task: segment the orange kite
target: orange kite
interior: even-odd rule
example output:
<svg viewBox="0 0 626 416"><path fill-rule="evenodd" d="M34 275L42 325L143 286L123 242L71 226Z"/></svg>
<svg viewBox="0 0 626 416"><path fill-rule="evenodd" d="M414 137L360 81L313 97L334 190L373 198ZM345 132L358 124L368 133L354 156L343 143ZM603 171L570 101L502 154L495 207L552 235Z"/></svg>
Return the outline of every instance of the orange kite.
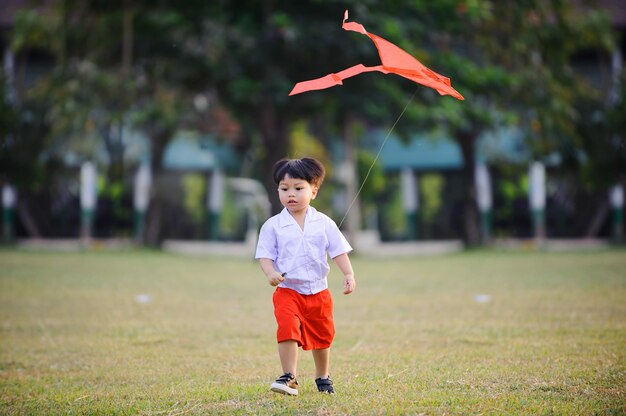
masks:
<svg viewBox="0 0 626 416"><path fill-rule="evenodd" d="M343 80L365 72L379 71L385 74L394 73L410 80L437 90L440 95L450 95L460 100L464 100L464 97L451 87L450 79L429 69L401 48L378 36L367 32L361 24L354 22L345 22L348 18L348 12L346 9L342 26L344 30L354 31L368 36L374 43L378 51L382 65L370 67L359 64L337 73L332 73L320 78L296 83L289 96L313 90L320 90L343 84Z"/></svg>

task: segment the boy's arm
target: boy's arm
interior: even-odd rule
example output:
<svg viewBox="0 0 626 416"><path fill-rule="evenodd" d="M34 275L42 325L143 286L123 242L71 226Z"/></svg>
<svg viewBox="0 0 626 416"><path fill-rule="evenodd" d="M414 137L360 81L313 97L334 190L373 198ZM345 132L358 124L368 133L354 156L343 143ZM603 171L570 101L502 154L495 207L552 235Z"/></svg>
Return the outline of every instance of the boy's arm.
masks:
<svg viewBox="0 0 626 416"><path fill-rule="evenodd" d="M265 258L260 258L259 260L260 266L263 272L268 280L268 283L272 286L278 286L281 282L285 280L284 276L274 269L274 260Z"/></svg>
<svg viewBox="0 0 626 416"><path fill-rule="evenodd" d="M339 268L344 275L344 294L349 294L354 290L356 286L356 282L354 276L354 272L349 258L347 253L334 257L333 259L335 263Z"/></svg>

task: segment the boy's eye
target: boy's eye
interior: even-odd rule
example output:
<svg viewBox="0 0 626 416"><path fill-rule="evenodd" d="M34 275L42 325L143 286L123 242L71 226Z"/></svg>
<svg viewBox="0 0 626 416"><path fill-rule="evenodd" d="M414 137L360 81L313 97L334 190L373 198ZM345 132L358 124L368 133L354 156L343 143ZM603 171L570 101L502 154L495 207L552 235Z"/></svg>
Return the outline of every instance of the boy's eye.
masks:
<svg viewBox="0 0 626 416"><path fill-rule="evenodd" d="M303 189L302 187L296 187L296 190L299 191Z"/></svg>

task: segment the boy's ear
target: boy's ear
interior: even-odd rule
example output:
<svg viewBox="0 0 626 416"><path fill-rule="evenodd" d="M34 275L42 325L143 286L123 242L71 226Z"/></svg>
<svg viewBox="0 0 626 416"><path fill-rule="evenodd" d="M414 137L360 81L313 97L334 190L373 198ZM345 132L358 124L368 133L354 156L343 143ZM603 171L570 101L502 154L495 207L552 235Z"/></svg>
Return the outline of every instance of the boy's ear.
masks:
<svg viewBox="0 0 626 416"><path fill-rule="evenodd" d="M319 188L318 186L313 186L312 191L312 199L316 199L315 198L318 192Z"/></svg>

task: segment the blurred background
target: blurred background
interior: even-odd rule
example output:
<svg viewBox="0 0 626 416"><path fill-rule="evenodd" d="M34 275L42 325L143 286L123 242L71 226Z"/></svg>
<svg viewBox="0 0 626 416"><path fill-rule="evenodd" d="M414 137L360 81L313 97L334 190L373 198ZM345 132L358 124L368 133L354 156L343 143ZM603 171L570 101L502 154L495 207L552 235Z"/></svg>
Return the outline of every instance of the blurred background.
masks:
<svg viewBox="0 0 626 416"><path fill-rule="evenodd" d="M3 241L30 239L119 239L159 247L167 240L247 242L267 217L280 209L270 168L280 157L316 157L325 164L329 173L314 206L333 217L351 238L378 242L460 240L468 247L511 239L599 239L622 242L626 159L626 71L624 67L626 7L623 1L366 0L352 1L318 0L186 0L0 1L0 45L3 55L0 85L0 183L3 191ZM358 64L380 65L376 47L366 36L341 30L344 9L368 30L400 46L431 69L450 78L466 101L459 101L394 75L368 73L346 80L343 86L287 97L294 84Z"/></svg>

